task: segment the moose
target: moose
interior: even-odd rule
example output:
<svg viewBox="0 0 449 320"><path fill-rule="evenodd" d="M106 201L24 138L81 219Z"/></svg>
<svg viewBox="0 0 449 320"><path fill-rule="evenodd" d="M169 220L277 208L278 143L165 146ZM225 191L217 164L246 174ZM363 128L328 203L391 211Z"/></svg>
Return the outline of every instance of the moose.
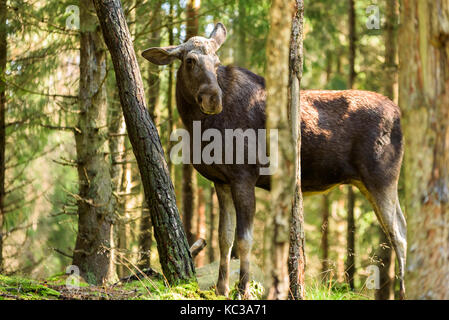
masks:
<svg viewBox="0 0 449 320"><path fill-rule="evenodd" d="M358 90L302 90L300 95L302 144L301 149L301 166L302 188L304 195L323 193L341 184L350 184L356 186L372 205L376 215L396 254L399 267L400 297L405 297L404 274L406 255L406 222L400 207L398 196L398 182L403 154L403 143L400 122L400 110L391 100L377 93ZM177 72L176 91L177 109L188 132L192 133L194 121L201 121L201 132L213 128L223 133L227 129L264 129L266 124L265 104L266 98L264 78L238 66L222 66L216 52L225 41L227 32L223 24L217 22L209 38L196 36L177 46L155 47L144 50L141 55L155 65L168 65L177 59L181 61ZM229 292L229 267L231 251L236 231L238 249L240 260L239 291L244 298L249 298L249 282L250 258L255 210L255 186L270 191L270 175L260 175L261 163L208 163L201 162L194 164L195 169L214 183L219 203L219 239L220 259L216 293L227 296ZM190 145L194 136L190 133Z"/></svg>

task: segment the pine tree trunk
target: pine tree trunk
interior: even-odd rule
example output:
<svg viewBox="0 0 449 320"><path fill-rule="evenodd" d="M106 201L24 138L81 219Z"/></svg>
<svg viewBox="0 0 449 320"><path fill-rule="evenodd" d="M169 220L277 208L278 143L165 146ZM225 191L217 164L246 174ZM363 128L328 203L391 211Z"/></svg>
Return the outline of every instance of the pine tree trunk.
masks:
<svg viewBox="0 0 449 320"><path fill-rule="evenodd" d="M188 242L190 246L196 241L195 234L193 230L193 219L196 206L196 173L192 165L188 164L183 164L182 167L183 171L182 198L182 203L183 215L182 219Z"/></svg>
<svg viewBox="0 0 449 320"><path fill-rule="evenodd" d="M79 267L81 275L90 283L100 284L114 280L115 276L115 270L113 264L113 247L112 224L114 220L114 199L112 193L112 188L109 162L106 155L107 125L107 107L105 82L106 72L106 55L104 45L95 15L92 15L93 6L90 0L83 0L81 4L80 17L80 82L79 95L80 111L77 128L75 133L79 185L78 212L78 232L73 257L73 264Z"/></svg>
<svg viewBox="0 0 449 320"><path fill-rule="evenodd" d="M151 267L151 249L153 238L151 217L149 212L148 203L143 195L143 201L142 205L140 227L138 240L139 242L139 258L138 267L141 269ZM148 63L148 107L151 119L152 119L156 127L160 129L159 119L160 117L159 103L160 83L160 72L159 67L151 63ZM161 1L157 1L150 15L151 23L150 27L153 31L151 33L149 47L159 47L161 42L161 37L159 28L158 28L161 22Z"/></svg>
<svg viewBox="0 0 449 320"><path fill-rule="evenodd" d="M400 7L399 52L399 104L403 111L403 123L405 146L404 168L406 205L408 225L409 245L406 280L408 299L449 299L449 178L449 27L449 2L440 0L403 0Z"/></svg>
<svg viewBox="0 0 449 320"><path fill-rule="evenodd" d="M175 84L174 81L174 65L173 63L168 66L169 70L169 74L167 92L167 99L168 121L168 125L166 131L166 135L168 143L168 150L171 150L172 144L170 140L170 135L174 129L174 105L173 101ZM173 24L174 20L173 14L174 16L173 0L170 0L170 5L169 9L168 22L169 46L174 45L174 34L173 30L174 26ZM170 156L168 158L167 162L170 175L173 181L175 181L175 168L171 162Z"/></svg>
<svg viewBox="0 0 449 320"><path fill-rule="evenodd" d="M0 273L2 273L4 267L3 246L4 237L3 239L4 225L4 215L5 179L5 173L6 167L5 158L6 136L5 124L6 104L6 84L3 78L6 74L7 52L7 26L6 22L7 16L7 9L6 0L0 0L0 76L1 74L0 81Z"/></svg>
<svg viewBox="0 0 449 320"><path fill-rule="evenodd" d="M125 242L121 238L122 233L121 231L124 212L124 203L126 199L123 195L122 197L123 192L124 164L126 160L125 141L126 127L121 109L118 95L115 88L111 88L114 90L113 99L108 103L110 116L108 128L109 138L109 148L111 156L111 167L110 172L112 185L112 189L116 198L115 212L118 219L116 219L113 227L114 229L114 235L117 240L117 247L120 249L114 253L117 255L117 272L119 277L123 277L126 270L123 265L122 256L124 253L122 249L126 250Z"/></svg>
<svg viewBox="0 0 449 320"><path fill-rule="evenodd" d="M295 163L294 170L294 183L295 187L292 204L290 226L289 254L288 259L289 287L289 299L299 300L305 299L305 267L306 263L305 250L305 238L303 208L303 203L301 187L301 163L300 159L301 141L301 119L300 96L300 87L302 75L303 61L303 30L304 8L303 0L295 0L295 13L293 17L291 29L289 70L288 101L288 117L291 121L290 125L292 133L293 147L296 151L293 158Z"/></svg>
<svg viewBox="0 0 449 320"><path fill-rule="evenodd" d="M266 81L267 99L266 107L268 138L272 129L278 129L278 165L271 178L271 214L274 218L271 228L273 228L271 270L269 277L269 299L286 299L289 289L289 276L287 266L287 262L289 251L289 224L292 213L292 196L296 194L295 189L295 150L296 140L293 140L288 109L289 101L288 97L289 71L289 48L294 2L286 0L273 0L270 12L270 30L267 41L267 52L271 52L267 57Z"/></svg>
<svg viewBox="0 0 449 320"><path fill-rule="evenodd" d="M215 241L214 237L215 223L215 218L214 201L215 188L211 185L209 188L210 192L209 203L209 227L208 248L208 253L209 263L211 263L216 260L215 259L215 250L214 252L215 245L214 247Z"/></svg>
<svg viewBox="0 0 449 320"><path fill-rule="evenodd" d="M196 241L193 229L193 224L194 214L196 211L196 186L197 182L196 176L196 172L191 164L183 164L183 197L182 201L183 217L183 222L189 244L190 246ZM186 41L190 38L198 35L198 30L199 26L198 21L198 13L200 6L200 0L188 0L186 10L187 19L186 24Z"/></svg>
<svg viewBox="0 0 449 320"><path fill-rule="evenodd" d="M354 215L355 199L355 195L352 186L348 186L348 190L347 203L348 201L347 210L347 243L346 258L345 269L346 279L352 291L355 287L354 282L354 278L356 270L355 265L355 233L356 231Z"/></svg>
<svg viewBox="0 0 449 320"><path fill-rule="evenodd" d="M354 216L355 194L352 186L348 186L348 195L347 202L348 200L347 221L347 242L346 273L346 277L351 289L354 290L354 277L356 272L355 261L355 236L356 228ZM356 22L354 0L348 0L349 30L349 74L348 85L350 89L353 89L356 76L355 67L356 45L356 31L355 26Z"/></svg>
<svg viewBox="0 0 449 320"><path fill-rule="evenodd" d="M247 49L246 28L248 28L246 16L246 5L247 1L243 0L238 0L238 17L236 27L237 31L238 45L236 49L236 65L244 68L248 68L247 57Z"/></svg>
<svg viewBox="0 0 449 320"><path fill-rule="evenodd" d="M206 213L204 191L202 187L198 187L197 195L198 203L196 231L196 239L206 239ZM206 250L201 250L196 257L196 266L200 267L205 264Z"/></svg>
<svg viewBox="0 0 449 320"><path fill-rule="evenodd" d="M386 0L385 39L385 68L384 72L385 76L385 95L393 101L397 101L397 31L398 1L394 0ZM379 259L380 284L380 288L374 292L376 300L394 300L395 262L395 255L388 238L380 226L378 229L380 236L379 247L377 251L377 255Z"/></svg>
<svg viewBox="0 0 449 320"><path fill-rule="evenodd" d="M121 103L129 136L139 168L146 197L149 205L161 266L164 274L169 283L173 284L179 281L187 281L195 279L194 267L185 235L180 219L173 188L159 137L146 107L145 102L142 79L130 36L121 5L119 0L94 0L95 7L102 29L104 38L110 52L114 66Z"/></svg>
<svg viewBox="0 0 449 320"><path fill-rule="evenodd" d="M329 280L329 225L329 195L322 195L322 220L321 231L322 235L321 240L321 247L320 245L321 250L322 270L322 277L324 282L328 282L326 281Z"/></svg>

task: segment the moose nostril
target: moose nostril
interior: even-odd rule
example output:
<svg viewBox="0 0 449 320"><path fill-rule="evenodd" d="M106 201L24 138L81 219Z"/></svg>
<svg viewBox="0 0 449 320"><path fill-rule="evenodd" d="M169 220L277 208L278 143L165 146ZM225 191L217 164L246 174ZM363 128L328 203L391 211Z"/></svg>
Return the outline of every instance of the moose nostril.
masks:
<svg viewBox="0 0 449 320"><path fill-rule="evenodd" d="M197 99L199 104L202 104L202 99L203 101L202 96L198 96L198 98Z"/></svg>

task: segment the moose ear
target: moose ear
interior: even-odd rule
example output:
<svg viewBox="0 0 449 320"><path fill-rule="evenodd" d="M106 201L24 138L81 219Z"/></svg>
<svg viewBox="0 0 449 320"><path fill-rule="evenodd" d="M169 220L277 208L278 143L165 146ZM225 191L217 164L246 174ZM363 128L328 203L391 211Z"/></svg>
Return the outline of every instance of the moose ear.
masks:
<svg viewBox="0 0 449 320"><path fill-rule="evenodd" d="M220 22L216 24L210 36L210 39L214 39L217 44L216 50L218 50L224 42L226 40L227 32L225 26L221 23Z"/></svg>
<svg viewBox="0 0 449 320"><path fill-rule="evenodd" d="M157 65L166 65L172 63L175 59L180 58L182 54L180 46L171 46L169 47L155 47L147 49L142 52L142 56L146 59L153 63Z"/></svg>

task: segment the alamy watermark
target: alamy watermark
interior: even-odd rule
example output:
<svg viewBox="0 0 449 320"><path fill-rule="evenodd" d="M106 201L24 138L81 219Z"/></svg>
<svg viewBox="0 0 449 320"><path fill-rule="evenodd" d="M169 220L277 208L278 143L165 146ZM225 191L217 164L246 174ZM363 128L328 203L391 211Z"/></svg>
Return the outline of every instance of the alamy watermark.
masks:
<svg viewBox="0 0 449 320"><path fill-rule="evenodd" d="M201 121L193 121L192 138L186 129L177 129L172 132L170 136L170 140L175 142L181 139L170 151L170 158L173 164L204 164L208 165L215 164L260 164L259 175L271 175L276 171L278 164L278 133L277 129L271 129L267 135L267 129L225 129L224 133L217 129L211 128L201 131ZM267 155L267 140L269 140L269 155ZM202 146L203 142L210 142L203 147Z"/></svg>
<svg viewBox="0 0 449 320"><path fill-rule="evenodd" d="M66 25L67 29L74 30L78 30L80 27L80 10L78 6L76 5L70 5L66 7L65 13L70 15L66 18Z"/></svg>
<svg viewBox="0 0 449 320"><path fill-rule="evenodd" d="M369 30L373 30L374 29L379 30L380 28L380 11L378 6L376 5L371 5L366 8L366 13L369 15L366 22L366 26Z"/></svg>

